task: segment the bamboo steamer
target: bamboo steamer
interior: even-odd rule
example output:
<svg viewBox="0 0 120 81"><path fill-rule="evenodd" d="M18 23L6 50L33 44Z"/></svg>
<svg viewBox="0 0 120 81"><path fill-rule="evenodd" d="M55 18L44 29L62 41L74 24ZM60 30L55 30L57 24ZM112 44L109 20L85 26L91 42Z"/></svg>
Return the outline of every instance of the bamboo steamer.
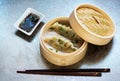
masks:
<svg viewBox="0 0 120 81"><path fill-rule="evenodd" d="M44 39L44 35L51 25L56 22L67 23L69 23L69 18L67 17L58 17L60 18L56 18L51 20L46 24L45 25L41 30L40 39L40 44L41 48L40 46L42 53L42 54L46 60L47 59L50 63L60 66L66 66L74 64L81 60L84 56L85 56L88 44L87 42L83 40L84 41L80 48L74 52L70 53L58 54L49 50L45 45Z"/></svg>
<svg viewBox="0 0 120 81"><path fill-rule="evenodd" d="M109 16L102 10L98 8L95 6L87 4L82 4L84 5L80 5L76 7L73 11L70 16L70 23L73 30L82 38L88 42L96 45L105 45L109 43L113 37L115 33L115 28L113 22Z"/></svg>

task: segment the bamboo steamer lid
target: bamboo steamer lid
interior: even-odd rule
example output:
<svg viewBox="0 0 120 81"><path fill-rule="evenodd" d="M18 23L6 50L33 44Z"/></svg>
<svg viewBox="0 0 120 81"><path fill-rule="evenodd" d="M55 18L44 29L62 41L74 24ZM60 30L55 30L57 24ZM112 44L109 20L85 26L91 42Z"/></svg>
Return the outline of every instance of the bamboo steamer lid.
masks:
<svg viewBox="0 0 120 81"><path fill-rule="evenodd" d="M73 30L82 38L86 41L93 44L98 45L105 45L109 43L113 37L115 33L115 28L113 22L109 16L102 10L98 8L95 6L87 4L82 4L84 5L80 5L75 8L71 14L69 18L70 18L69 20Z"/></svg>

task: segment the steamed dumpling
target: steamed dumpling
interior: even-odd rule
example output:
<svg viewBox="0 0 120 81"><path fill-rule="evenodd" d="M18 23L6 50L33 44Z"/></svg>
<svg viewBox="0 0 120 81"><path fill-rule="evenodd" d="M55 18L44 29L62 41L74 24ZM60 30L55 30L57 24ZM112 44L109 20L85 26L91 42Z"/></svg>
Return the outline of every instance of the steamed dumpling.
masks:
<svg viewBox="0 0 120 81"><path fill-rule="evenodd" d="M54 48L61 51L70 53L77 50L79 48L74 47L74 46L71 42L59 37L55 36L49 38L46 38L44 41Z"/></svg>
<svg viewBox="0 0 120 81"><path fill-rule="evenodd" d="M55 23L51 26L51 29L55 30L56 32L63 36L64 36L69 39L79 39L79 37L69 26L63 25L57 22Z"/></svg>

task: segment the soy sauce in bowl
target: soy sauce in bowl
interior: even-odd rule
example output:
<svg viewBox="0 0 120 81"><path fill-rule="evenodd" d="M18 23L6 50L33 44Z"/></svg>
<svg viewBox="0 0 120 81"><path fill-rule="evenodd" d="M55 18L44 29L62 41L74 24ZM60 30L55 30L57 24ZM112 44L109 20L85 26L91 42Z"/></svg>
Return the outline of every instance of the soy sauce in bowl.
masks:
<svg viewBox="0 0 120 81"><path fill-rule="evenodd" d="M26 17L19 25L20 28L27 32L30 32L34 27L37 23L39 21L40 17L32 13L31 13L27 16Z"/></svg>

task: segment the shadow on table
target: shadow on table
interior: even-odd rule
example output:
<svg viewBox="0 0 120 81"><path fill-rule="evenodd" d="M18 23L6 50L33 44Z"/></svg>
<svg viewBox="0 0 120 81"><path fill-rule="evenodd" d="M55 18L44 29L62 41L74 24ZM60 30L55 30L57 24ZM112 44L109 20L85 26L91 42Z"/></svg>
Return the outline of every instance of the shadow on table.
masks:
<svg viewBox="0 0 120 81"><path fill-rule="evenodd" d="M16 35L20 37L29 42L31 42L35 36L40 30L41 28L44 24L44 22L41 22L35 30L31 36L27 36L27 35L18 30L15 32Z"/></svg>
<svg viewBox="0 0 120 81"><path fill-rule="evenodd" d="M102 46L99 46L91 44L88 45L88 49L86 54L85 57L82 62L85 64L91 65L94 64L98 63L103 60L104 60L111 50L113 43L113 39L111 42L106 45Z"/></svg>
<svg viewBox="0 0 120 81"><path fill-rule="evenodd" d="M45 63L47 67L51 69L77 69L81 67L81 65L85 64L89 65L96 64L105 59L106 57L109 53L112 47L113 41L113 40L108 44L103 46L99 46L91 44L88 45L88 49L86 54L84 58L79 62L73 65L69 66L64 66L66 67L61 66L57 66L52 64L45 60L45 58L43 58L44 65Z"/></svg>

